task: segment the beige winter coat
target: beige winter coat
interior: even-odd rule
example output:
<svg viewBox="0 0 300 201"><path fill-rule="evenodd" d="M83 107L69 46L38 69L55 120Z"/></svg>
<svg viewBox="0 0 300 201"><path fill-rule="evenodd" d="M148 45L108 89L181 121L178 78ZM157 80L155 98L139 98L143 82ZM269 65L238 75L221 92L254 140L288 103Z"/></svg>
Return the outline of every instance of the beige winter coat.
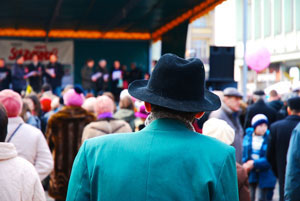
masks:
<svg viewBox="0 0 300 201"><path fill-rule="evenodd" d="M41 181L48 176L53 169L53 158L52 156L46 140L42 132L38 129L24 122L21 117L17 117L13 118L8 118L8 131L6 139L6 142L11 138L10 143L14 144L17 150L18 156L22 157L29 161L34 166L38 173ZM20 124L21 125L11 139L13 133Z"/></svg>
<svg viewBox="0 0 300 201"><path fill-rule="evenodd" d="M125 133L132 132L132 130L128 123L123 120L111 119L103 119L91 123L87 125L84 129L82 137L82 142L83 144L84 140L91 138L108 134L119 133Z"/></svg>

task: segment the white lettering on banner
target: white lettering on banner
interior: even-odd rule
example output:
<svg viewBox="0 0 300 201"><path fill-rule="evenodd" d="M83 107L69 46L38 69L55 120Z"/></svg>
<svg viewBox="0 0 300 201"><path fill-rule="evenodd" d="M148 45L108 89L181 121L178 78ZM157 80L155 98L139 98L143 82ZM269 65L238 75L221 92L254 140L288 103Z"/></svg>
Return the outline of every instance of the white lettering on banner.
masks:
<svg viewBox="0 0 300 201"><path fill-rule="evenodd" d="M34 54L38 55L39 60L45 64L48 63L50 55L54 54L58 56L58 61L63 64L73 65L73 61L74 47L73 41L51 42L46 43L44 42L36 42L20 40L0 40L0 57L5 59L7 63L14 63L17 56L21 54L24 55L25 62L30 62Z"/></svg>

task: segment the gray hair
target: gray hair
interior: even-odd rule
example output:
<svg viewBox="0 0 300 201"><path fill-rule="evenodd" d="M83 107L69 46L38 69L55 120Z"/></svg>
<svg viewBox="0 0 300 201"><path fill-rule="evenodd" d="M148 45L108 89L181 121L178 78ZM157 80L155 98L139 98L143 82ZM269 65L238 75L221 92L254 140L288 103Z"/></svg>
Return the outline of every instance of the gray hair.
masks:
<svg viewBox="0 0 300 201"><path fill-rule="evenodd" d="M174 119L178 120L184 123L189 129L194 131L194 129L192 125L193 122L197 113L191 112L186 112L178 111L163 107L151 104L151 112L149 116L147 118L145 122L145 124L146 126L150 124L153 121L157 119L163 118L167 118Z"/></svg>

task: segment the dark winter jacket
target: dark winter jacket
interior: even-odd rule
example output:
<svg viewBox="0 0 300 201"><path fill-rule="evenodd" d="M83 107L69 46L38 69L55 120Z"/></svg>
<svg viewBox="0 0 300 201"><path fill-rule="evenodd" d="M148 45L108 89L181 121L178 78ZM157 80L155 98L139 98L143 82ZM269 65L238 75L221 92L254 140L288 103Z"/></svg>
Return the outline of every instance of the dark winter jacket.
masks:
<svg viewBox="0 0 300 201"><path fill-rule="evenodd" d="M136 80L141 79L142 79L142 73L140 69L136 68L134 69L129 72L128 81L130 83Z"/></svg>
<svg viewBox="0 0 300 201"><path fill-rule="evenodd" d="M287 116L285 119L278 121L271 125L270 129L270 133L269 142L267 153L267 158L272 167L274 174L278 177L280 186L280 200L283 201L284 199L284 184L285 180L286 162L286 158L290 140L291 135L293 130L300 121L300 116L292 115L291 116Z"/></svg>
<svg viewBox="0 0 300 201"><path fill-rule="evenodd" d="M90 90L94 89L94 83L91 78L92 78L93 72L94 69L87 66L84 66L81 70L82 87L86 90Z"/></svg>
<svg viewBox="0 0 300 201"><path fill-rule="evenodd" d="M108 89L109 77L109 73L107 69L106 68L102 68L99 66L97 66L94 71L94 74L99 72L103 75L97 79L95 83L96 87L96 91L98 92L105 91ZM108 76L107 80L105 82L104 77L107 76Z"/></svg>
<svg viewBox="0 0 300 201"><path fill-rule="evenodd" d="M269 106L277 111L281 111L280 110L283 106L284 105L282 101L278 100L275 100L270 102L269 101L268 106Z"/></svg>
<svg viewBox="0 0 300 201"><path fill-rule="evenodd" d="M263 137L264 139L259 154L260 158L255 160L254 161L254 168L250 171L249 176L249 183L258 183L260 188L274 188L276 183L276 178L273 173L270 165L266 157L266 153L268 145L269 130L267 130ZM248 161L249 160L253 160L251 156L253 152L252 147L252 138L254 130L252 127L246 129L246 135L244 136L243 145L243 161L244 163Z"/></svg>
<svg viewBox="0 0 300 201"><path fill-rule="evenodd" d="M26 89L26 80L24 79L25 71L24 66L22 65L14 64L12 68L12 86L13 90L20 92L21 91L25 89Z"/></svg>
<svg viewBox="0 0 300 201"><path fill-rule="evenodd" d="M257 102L252 105L250 105L247 109L244 126L245 129L249 127L251 127L251 121L253 117L257 114L263 114L267 116L269 122L269 126L270 125L277 120L277 114L276 110L275 110L266 104L263 99L259 99Z"/></svg>
<svg viewBox="0 0 300 201"><path fill-rule="evenodd" d="M45 69L44 74L46 78L47 82L48 83L50 84L53 90L62 85L62 77L64 76L64 72L63 67L60 63L57 62L53 64L51 63L48 64ZM53 69L55 73L55 78L51 77L46 71L48 69Z"/></svg>
<svg viewBox="0 0 300 201"><path fill-rule="evenodd" d="M28 64L28 73L35 71L37 72L37 75L29 77L29 83L31 87L32 87L35 92L39 92L41 91L42 81L42 73L43 67L40 62L35 66L32 62L29 66Z"/></svg>
<svg viewBox="0 0 300 201"><path fill-rule="evenodd" d="M11 82L11 73L10 69L6 68L8 67L2 67L4 68L0 68L0 74L3 74L0 76L4 78L1 80L0 81L0 91L5 89L9 89L9 85Z"/></svg>

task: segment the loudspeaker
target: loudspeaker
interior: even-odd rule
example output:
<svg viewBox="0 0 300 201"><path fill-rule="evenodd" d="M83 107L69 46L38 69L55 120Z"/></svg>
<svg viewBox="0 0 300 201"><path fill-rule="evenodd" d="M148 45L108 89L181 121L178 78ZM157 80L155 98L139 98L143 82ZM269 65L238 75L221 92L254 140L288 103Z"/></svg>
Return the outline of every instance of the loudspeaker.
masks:
<svg viewBox="0 0 300 201"><path fill-rule="evenodd" d="M222 91L228 87L238 88L237 87L237 82L233 81L229 81L223 80L225 81L217 80L207 80L206 83L206 88L210 90L211 91L215 90L220 91Z"/></svg>
<svg viewBox="0 0 300 201"><path fill-rule="evenodd" d="M234 63L235 55L234 51L235 51L234 47L226 47L210 46L210 54L209 63L210 67L209 76L209 80L222 80L233 81L234 79Z"/></svg>
<svg viewBox="0 0 300 201"><path fill-rule="evenodd" d="M209 78L206 83L206 87L211 90L223 90L228 87L237 87L237 83L234 80L234 67L235 51L234 47L226 47L210 46L210 51L209 66L210 64Z"/></svg>

